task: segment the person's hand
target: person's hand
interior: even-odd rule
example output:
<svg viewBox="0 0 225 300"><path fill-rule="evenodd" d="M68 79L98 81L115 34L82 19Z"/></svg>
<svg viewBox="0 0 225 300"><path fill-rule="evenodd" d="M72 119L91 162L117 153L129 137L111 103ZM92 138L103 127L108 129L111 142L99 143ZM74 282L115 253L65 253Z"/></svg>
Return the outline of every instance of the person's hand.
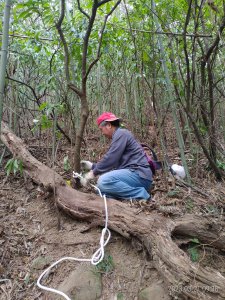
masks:
<svg viewBox="0 0 225 300"><path fill-rule="evenodd" d="M88 171L92 169L92 167L93 163L89 161L83 160L81 160L81 168L84 170L88 170Z"/></svg>
<svg viewBox="0 0 225 300"><path fill-rule="evenodd" d="M87 186L88 182L95 177L93 172L92 170L88 172L89 173L84 174L82 178L80 180L82 186Z"/></svg>

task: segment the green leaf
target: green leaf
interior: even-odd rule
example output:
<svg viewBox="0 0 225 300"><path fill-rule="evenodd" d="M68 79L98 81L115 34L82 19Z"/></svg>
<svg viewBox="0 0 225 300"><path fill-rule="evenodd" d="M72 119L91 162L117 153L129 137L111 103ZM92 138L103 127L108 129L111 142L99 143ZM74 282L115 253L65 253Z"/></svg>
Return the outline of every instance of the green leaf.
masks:
<svg viewBox="0 0 225 300"><path fill-rule="evenodd" d="M10 158L12 159L9 159L5 167L7 175L8 177L11 172L12 172L13 168L14 158Z"/></svg>
<svg viewBox="0 0 225 300"><path fill-rule="evenodd" d="M142 54L143 62L149 62L149 58L148 54L144 51L143 52L143 56Z"/></svg>
<svg viewBox="0 0 225 300"><path fill-rule="evenodd" d="M192 240L191 238L191 242L196 244L200 244L199 240L197 238L193 238Z"/></svg>
<svg viewBox="0 0 225 300"><path fill-rule="evenodd" d="M42 115L41 120L41 128L43 129L47 129L52 127L52 121L48 119L49 118L45 115Z"/></svg>
<svg viewBox="0 0 225 300"><path fill-rule="evenodd" d="M18 10L16 9L24 9L24 4L22 3L17 4L14 8L14 9Z"/></svg>
<svg viewBox="0 0 225 300"><path fill-rule="evenodd" d="M71 167L69 161L69 159L67 155L66 158L65 156L63 161L64 169L66 171L68 171Z"/></svg>
<svg viewBox="0 0 225 300"><path fill-rule="evenodd" d="M119 292L117 295L117 300L124 300L124 296L122 292Z"/></svg>
<svg viewBox="0 0 225 300"><path fill-rule="evenodd" d="M9 176L9 174L13 172L14 176L17 172L18 171L20 171L21 175L23 171L23 164L21 160L17 160L17 159L12 158L8 160L5 167L7 176Z"/></svg>
<svg viewBox="0 0 225 300"><path fill-rule="evenodd" d="M36 53L39 53L41 51L42 47L42 45L35 45L37 46L33 46L35 47L33 48Z"/></svg>
<svg viewBox="0 0 225 300"><path fill-rule="evenodd" d="M14 159L15 158L12 158L8 160L5 167L7 169L8 168L11 163L12 165L12 163Z"/></svg>
<svg viewBox="0 0 225 300"><path fill-rule="evenodd" d="M19 14L18 19L25 19L29 17L33 14L33 12L29 10L25 10L27 11L23 11L23 12Z"/></svg>
<svg viewBox="0 0 225 300"><path fill-rule="evenodd" d="M225 171L225 161L223 161L217 160L216 163L218 167L224 171Z"/></svg>
<svg viewBox="0 0 225 300"><path fill-rule="evenodd" d="M104 258L101 262L96 265L97 268L99 272L104 273L108 273L112 271L113 271L114 267L114 264L113 259L111 255L105 254Z"/></svg>
<svg viewBox="0 0 225 300"><path fill-rule="evenodd" d="M39 110L42 111L45 109L48 104L47 102L45 102L41 103L41 105L39 106Z"/></svg>
<svg viewBox="0 0 225 300"><path fill-rule="evenodd" d="M199 261L199 250L195 247L190 247L188 250L188 252L192 261L192 262L196 262Z"/></svg>

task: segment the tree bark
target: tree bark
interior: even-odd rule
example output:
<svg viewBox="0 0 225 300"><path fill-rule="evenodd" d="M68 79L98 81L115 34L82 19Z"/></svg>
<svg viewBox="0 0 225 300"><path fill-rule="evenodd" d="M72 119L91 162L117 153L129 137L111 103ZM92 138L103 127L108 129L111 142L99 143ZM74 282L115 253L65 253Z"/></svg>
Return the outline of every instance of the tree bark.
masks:
<svg viewBox="0 0 225 300"><path fill-rule="evenodd" d="M114 200L107 201L109 216L109 220L108 225L110 229L117 232L128 239L134 239L141 243L143 248L149 255L152 259L155 267L164 280L165 284L173 298L180 299L224 299L225 295L225 278L217 271L210 268L204 268L191 262L189 258L177 245L171 238L176 234L195 237L202 243L207 243L221 250L225 250L225 234L211 221L202 217L191 215L187 215L175 221L153 212L149 215L145 215L144 213L138 214L136 209L130 207L125 203ZM65 212L74 218L87 221L100 226L104 226L104 204L99 197L95 195L85 194L71 188L65 184L63 178L55 172L37 160L30 154L22 140L14 135L3 122L2 127L1 139L6 146L10 149L14 156L22 160L25 172L36 182L49 189L55 188L55 193L57 201L57 205Z"/></svg>
<svg viewBox="0 0 225 300"><path fill-rule="evenodd" d="M2 121L3 105L4 94L5 80L5 76L7 61L8 47L9 27L10 16L11 4L11 0L6 0L5 3L4 13L3 26L3 33L1 50L0 61L0 122ZM0 124L0 133L1 131L1 122Z"/></svg>

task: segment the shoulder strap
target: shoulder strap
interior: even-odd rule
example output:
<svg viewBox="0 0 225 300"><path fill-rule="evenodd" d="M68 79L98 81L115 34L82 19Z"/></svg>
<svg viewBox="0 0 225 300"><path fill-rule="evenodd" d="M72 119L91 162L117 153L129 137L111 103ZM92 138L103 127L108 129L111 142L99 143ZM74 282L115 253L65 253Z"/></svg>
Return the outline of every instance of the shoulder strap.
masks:
<svg viewBox="0 0 225 300"><path fill-rule="evenodd" d="M151 153L153 157L154 161L158 161L157 155L156 154L154 150L147 145L142 143L141 146L144 148L146 148L151 151Z"/></svg>

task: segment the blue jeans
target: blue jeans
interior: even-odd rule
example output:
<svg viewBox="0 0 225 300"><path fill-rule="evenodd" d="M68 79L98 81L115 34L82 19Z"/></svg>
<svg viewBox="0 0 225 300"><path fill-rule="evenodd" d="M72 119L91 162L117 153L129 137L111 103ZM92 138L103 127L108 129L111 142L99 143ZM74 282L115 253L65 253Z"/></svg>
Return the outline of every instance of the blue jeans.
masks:
<svg viewBox="0 0 225 300"><path fill-rule="evenodd" d="M137 172L133 170L127 169L120 169L118 170L114 170L106 173L100 176L98 180L97 185L103 194L110 198L121 199L148 199L151 197L147 191L151 185L151 180L141 178Z"/></svg>

